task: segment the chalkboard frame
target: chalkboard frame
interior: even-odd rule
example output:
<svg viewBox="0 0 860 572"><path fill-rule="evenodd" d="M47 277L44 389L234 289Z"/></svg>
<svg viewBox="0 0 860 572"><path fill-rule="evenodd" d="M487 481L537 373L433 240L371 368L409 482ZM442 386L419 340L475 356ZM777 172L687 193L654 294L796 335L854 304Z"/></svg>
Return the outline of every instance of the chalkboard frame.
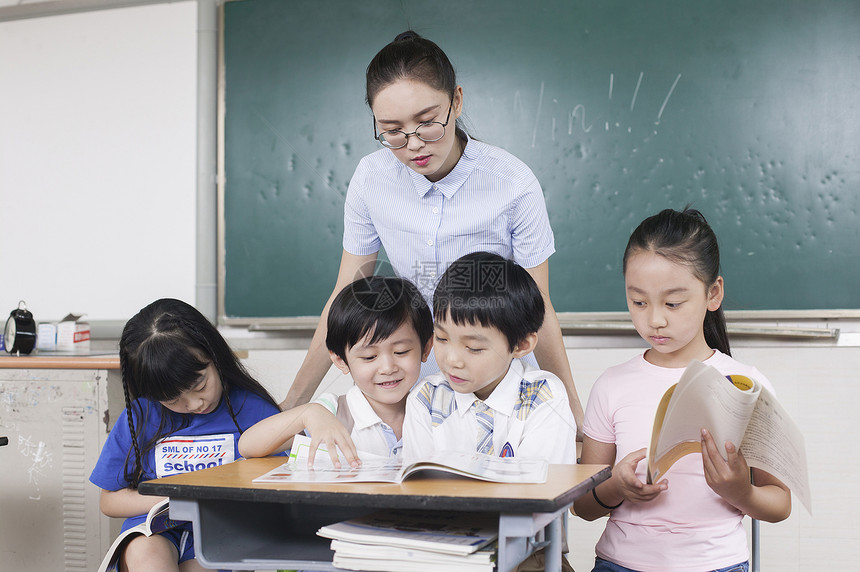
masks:
<svg viewBox="0 0 860 572"><path fill-rule="evenodd" d="M313 311L297 316L256 316L252 317L232 315L226 309L226 281L225 244L224 229L226 225L225 202L224 152L226 144L224 137L224 70L223 44L224 20L222 4L221 9L222 16L220 29L221 41L219 52L219 107L218 128L219 150L218 204L219 210L218 241L218 273L219 283L218 306L219 323L238 326L253 325L257 328L296 329L301 330L314 328L318 318ZM776 308L744 310L726 310L730 320L776 320L783 318L804 320L809 319L860 317L860 310L849 308L826 308L818 309L812 307L797 309L780 309ZM592 322L624 322L628 314L623 310L568 312L556 305L562 325L568 329L576 329L584 325L586 330L592 327ZM573 119L585 126L584 117L574 114ZM765 162L761 167L766 170L779 167ZM611 94L613 80L619 79L611 75L608 82ZM678 73L672 86L673 90L681 79ZM843 174L842 187L853 184L853 180L846 182ZM332 285L327 285L326 293L326 297ZM684 205L666 204L676 208ZM623 293L618 296L623 302ZM332 261L332 266L336 267L336 261ZM553 266L551 262L551 279Z"/></svg>

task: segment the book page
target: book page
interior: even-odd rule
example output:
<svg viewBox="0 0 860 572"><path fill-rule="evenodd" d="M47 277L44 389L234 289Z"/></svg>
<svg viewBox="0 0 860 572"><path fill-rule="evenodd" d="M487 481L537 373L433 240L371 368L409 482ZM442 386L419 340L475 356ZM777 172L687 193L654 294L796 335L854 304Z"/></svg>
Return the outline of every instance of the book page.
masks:
<svg viewBox="0 0 860 572"><path fill-rule="evenodd" d="M340 468L335 468L330 461L319 463L310 468L305 464L297 464L293 462L288 462L252 480L255 483L284 483L288 482L317 483L329 483L346 482L350 483L369 482L379 482L396 483L401 481L402 463L399 459L394 458L381 461L365 461L359 468L353 468L347 464L343 464Z"/></svg>
<svg viewBox="0 0 860 572"><path fill-rule="evenodd" d="M359 468L352 468L341 458L341 468L335 468L323 445L318 448L313 468L307 466L310 438L302 435L296 435L289 459L286 463L254 479L254 483L302 482L328 483L345 482L385 482L398 483L409 476L422 471L440 471L445 473L494 482L525 483L546 483L548 463L542 459L501 458L478 453L446 452L416 459L391 458L359 453L362 463Z"/></svg>
<svg viewBox="0 0 860 572"><path fill-rule="evenodd" d="M312 438L305 435L295 435L287 462L251 481L255 483L306 482L326 483L347 482L399 482L403 463L397 458L390 458L359 451L359 456L363 464L358 468L351 467L341 451L337 450L340 468L335 467L329 455L325 443L318 447L312 468L307 466Z"/></svg>
<svg viewBox="0 0 860 572"><path fill-rule="evenodd" d="M430 456L410 463L404 467L404 478L414 473L426 470L438 470L467 477L495 482L516 483L541 483L546 482L548 469L548 461L541 459L525 459L510 457L498 457L477 453L468 453L448 451Z"/></svg>
<svg viewBox="0 0 860 572"><path fill-rule="evenodd" d="M744 440L740 448L749 466L766 471L786 484L811 514L811 497L805 448L805 440L802 433L777 400L770 392L763 388L749 423Z"/></svg>
<svg viewBox="0 0 860 572"><path fill-rule="evenodd" d="M701 452L701 429L706 428L713 436L717 443L732 442L739 446L762 387L753 380L739 375L737 383L733 383L713 367L694 361L687 368L678 383L666 392L672 392L664 412L658 408L650 447L648 453L649 482L656 482L679 458L694 452Z"/></svg>

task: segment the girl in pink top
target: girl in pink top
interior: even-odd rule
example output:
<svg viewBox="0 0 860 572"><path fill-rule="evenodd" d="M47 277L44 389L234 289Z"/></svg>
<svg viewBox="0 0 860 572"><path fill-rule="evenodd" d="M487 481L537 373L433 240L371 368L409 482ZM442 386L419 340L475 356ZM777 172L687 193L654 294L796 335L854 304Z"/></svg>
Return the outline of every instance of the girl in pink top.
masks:
<svg viewBox="0 0 860 572"><path fill-rule="evenodd" d="M764 471L750 468L734 443L717 444L703 428L702 452L681 458L659 483L646 485L644 460L656 406L666 389L678 381L685 367L693 360L701 361L726 374L739 374L755 378L772 391L772 387L760 372L731 358L725 320L721 307L724 291L724 280L719 274L719 252L716 237L701 213L689 208L681 212L668 209L643 221L630 237L623 260L627 301L634 327L651 348L626 363L608 369L596 382L586 407L582 463L611 464L612 477L573 505L576 514L589 521L610 514L605 530L596 547L595 572L615 571L666 572L747 571L749 554L742 519L744 515L773 523L788 518L791 509L790 492L782 482ZM723 446L728 460L721 456Z"/></svg>

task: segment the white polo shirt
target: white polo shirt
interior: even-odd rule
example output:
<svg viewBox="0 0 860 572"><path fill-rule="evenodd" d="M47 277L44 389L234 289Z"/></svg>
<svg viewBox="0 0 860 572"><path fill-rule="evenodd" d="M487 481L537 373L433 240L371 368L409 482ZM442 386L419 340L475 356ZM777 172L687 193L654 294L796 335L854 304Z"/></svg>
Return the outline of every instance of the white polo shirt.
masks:
<svg viewBox="0 0 860 572"><path fill-rule="evenodd" d="M402 440L397 439L392 428L383 422L372 408L364 395L358 387L354 385L345 394L346 406L349 414L352 418L353 424L350 435L359 453L364 452L385 457L393 457L398 455L402 448ZM313 402L324 406L341 419L345 416L343 412L338 416L338 396L332 393L327 393L319 396Z"/></svg>

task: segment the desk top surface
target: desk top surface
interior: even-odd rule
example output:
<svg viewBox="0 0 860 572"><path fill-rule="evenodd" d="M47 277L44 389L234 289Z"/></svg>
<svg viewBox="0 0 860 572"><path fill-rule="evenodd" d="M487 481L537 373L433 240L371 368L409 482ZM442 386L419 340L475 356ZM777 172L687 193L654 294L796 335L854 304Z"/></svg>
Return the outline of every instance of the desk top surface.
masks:
<svg viewBox="0 0 860 572"><path fill-rule="evenodd" d="M30 355L14 356L3 352L0 356L0 369L119 369L120 365L118 354L102 354L96 355L55 352L48 352Z"/></svg>
<svg viewBox="0 0 860 572"><path fill-rule="evenodd" d="M383 483L285 483L269 484L250 482L255 478L284 463L285 457L264 458L241 460L230 464L141 483L139 491L143 494L160 495L189 500L240 500L260 502L334 504L344 506L367 506L370 495L374 499L371 504L384 505L388 508L424 508L431 502L436 509L467 510L479 509L518 512L552 512L563 508L611 475L607 465L549 465L547 482L539 484L516 484L488 482L461 477L443 478L426 478L414 476L399 484Z"/></svg>

